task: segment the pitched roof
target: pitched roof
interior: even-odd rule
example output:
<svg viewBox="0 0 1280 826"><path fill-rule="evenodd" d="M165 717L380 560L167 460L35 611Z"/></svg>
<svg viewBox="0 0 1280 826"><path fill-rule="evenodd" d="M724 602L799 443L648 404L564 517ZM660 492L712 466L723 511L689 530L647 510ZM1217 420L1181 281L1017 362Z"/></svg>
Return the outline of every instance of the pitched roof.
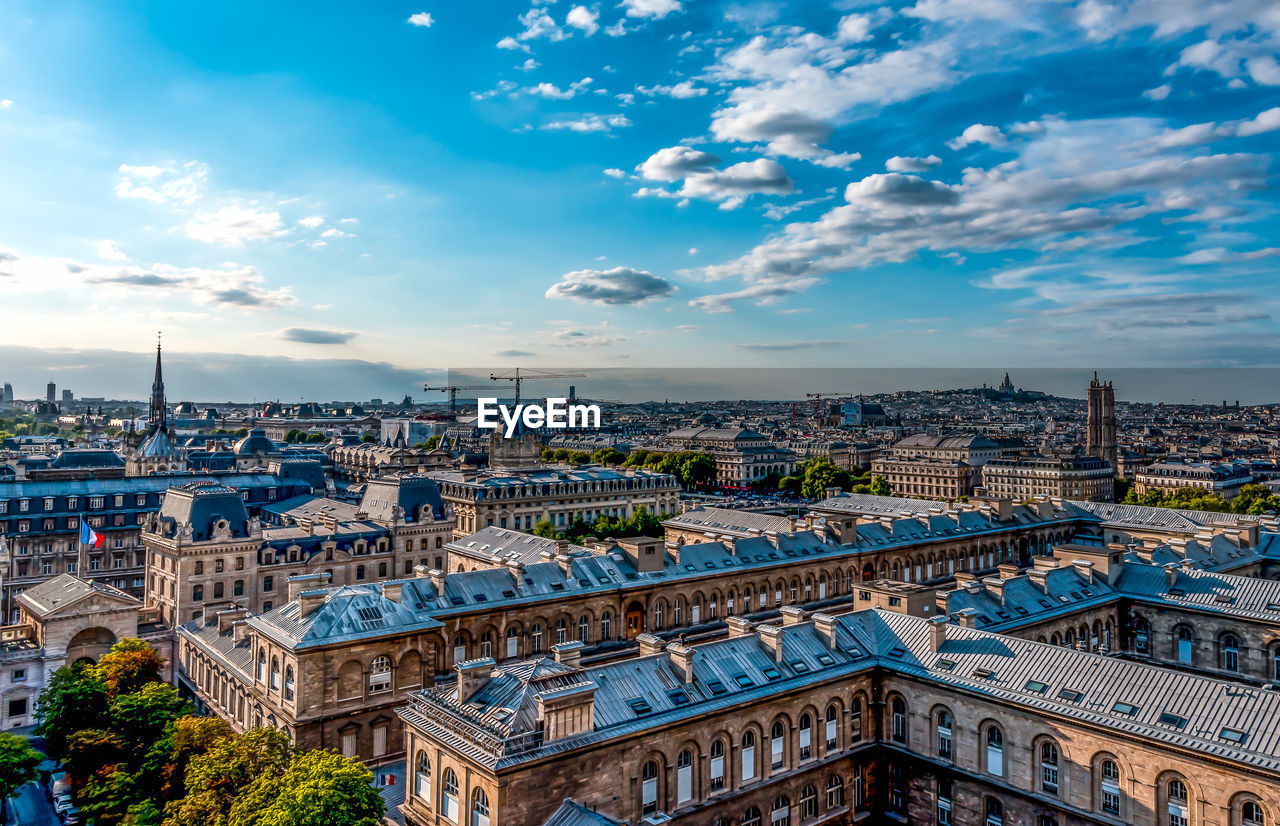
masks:
<svg viewBox="0 0 1280 826"><path fill-rule="evenodd" d="M53 577L29 588L18 595L17 599L30 613L39 618L43 618L68 607L93 594L100 594L112 600L141 607L141 602L136 598L105 583L80 579L74 575L65 573Z"/></svg>

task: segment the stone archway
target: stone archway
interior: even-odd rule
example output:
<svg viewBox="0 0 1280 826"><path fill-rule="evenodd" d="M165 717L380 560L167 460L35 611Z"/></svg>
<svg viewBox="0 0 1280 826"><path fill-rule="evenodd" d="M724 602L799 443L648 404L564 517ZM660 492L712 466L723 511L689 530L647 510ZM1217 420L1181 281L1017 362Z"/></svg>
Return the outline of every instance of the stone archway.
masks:
<svg viewBox="0 0 1280 826"><path fill-rule="evenodd" d="M66 650L66 658L69 663L73 663L81 661L96 662L104 654L108 653L117 640L116 635L108 629L101 627L92 627L80 631L69 641Z"/></svg>

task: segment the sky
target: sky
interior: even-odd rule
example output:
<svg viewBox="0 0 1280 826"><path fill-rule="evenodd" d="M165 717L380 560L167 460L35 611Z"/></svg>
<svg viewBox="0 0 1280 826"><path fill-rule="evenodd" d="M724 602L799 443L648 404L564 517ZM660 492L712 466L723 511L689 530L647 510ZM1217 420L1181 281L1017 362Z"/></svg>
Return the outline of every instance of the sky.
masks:
<svg viewBox="0 0 1280 826"><path fill-rule="evenodd" d="M242 381L241 397L365 398L413 393L426 369L469 366L590 367L1245 367L1279 365L1280 253L1273 159L1280 147L1280 5L1260 0L919 0L903 4L665 0L310 3L113 4L11 0L0 8L0 379L31 398L52 378L84 395L145 395L157 332L185 370L170 370L171 397L194 397Z"/></svg>

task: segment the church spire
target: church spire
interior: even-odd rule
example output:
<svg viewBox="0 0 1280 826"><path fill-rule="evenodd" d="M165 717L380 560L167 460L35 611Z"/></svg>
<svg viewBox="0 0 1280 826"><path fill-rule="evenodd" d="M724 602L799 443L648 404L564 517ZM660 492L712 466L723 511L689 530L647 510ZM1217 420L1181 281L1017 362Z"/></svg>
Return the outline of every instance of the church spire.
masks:
<svg viewBox="0 0 1280 826"><path fill-rule="evenodd" d="M158 333L155 372L150 403L148 426L149 431L153 433L160 430L167 431L168 426L167 415L167 409L162 371L161 343Z"/></svg>

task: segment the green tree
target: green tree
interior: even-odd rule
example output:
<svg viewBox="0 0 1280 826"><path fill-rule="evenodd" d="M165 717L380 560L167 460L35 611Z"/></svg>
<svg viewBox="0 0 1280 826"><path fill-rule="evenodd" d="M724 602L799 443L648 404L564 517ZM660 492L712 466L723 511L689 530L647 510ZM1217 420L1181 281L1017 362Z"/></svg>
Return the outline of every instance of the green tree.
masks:
<svg viewBox="0 0 1280 826"><path fill-rule="evenodd" d="M318 750L296 754L281 778L262 776L255 779L236 800L230 812L227 826L381 826L384 803L378 791L371 786L371 772L357 760L343 757L333 751Z"/></svg>
<svg viewBox="0 0 1280 826"><path fill-rule="evenodd" d="M247 732L217 741L204 753L193 757L186 769L185 796L167 806L165 826L228 826L230 811L246 788L256 781L278 784L296 752L285 733L273 728L256 728Z"/></svg>
<svg viewBox="0 0 1280 826"><path fill-rule="evenodd" d="M591 455L591 461L595 463L613 466L618 465L625 461L627 455L616 449L611 447L606 447L598 450Z"/></svg>
<svg viewBox="0 0 1280 826"><path fill-rule="evenodd" d="M803 481L799 476L788 476L780 479L777 488L780 492L798 496L800 495Z"/></svg>
<svg viewBox="0 0 1280 826"><path fill-rule="evenodd" d="M707 453L694 453L686 457L681 464L678 475L682 484L687 488L694 488L707 485L714 481L716 477L716 467L714 459Z"/></svg>
<svg viewBox="0 0 1280 826"><path fill-rule="evenodd" d="M7 732L0 734L0 819L5 813L7 800L22 786L36 778L37 769L43 759L43 755L31 747L25 738Z"/></svg>
<svg viewBox="0 0 1280 826"><path fill-rule="evenodd" d="M108 692L106 686L94 675L92 667L82 662L58 668L40 696L39 704L42 711L42 720L35 732L46 740L48 753L57 760L66 757L69 739L78 731L107 727Z"/></svg>
<svg viewBox="0 0 1280 826"><path fill-rule="evenodd" d="M532 534L538 536L546 538L554 539L558 537L557 532L552 522L547 519L541 519L536 523L532 529Z"/></svg>
<svg viewBox="0 0 1280 826"><path fill-rule="evenodd" d="M107 654L103 655L92 670L94 675L106 688L110 697L136 692L149 683L160 681L164 660L150 644L135 638L125 638L115 643Z"/></svg>
<svg viewBox="0 0 1280 826"><path fill-rule="evenodd" d="M428 437L425 443L426 450L433 450L438 448L442 440L442 434L433 434Z"/></svg>

